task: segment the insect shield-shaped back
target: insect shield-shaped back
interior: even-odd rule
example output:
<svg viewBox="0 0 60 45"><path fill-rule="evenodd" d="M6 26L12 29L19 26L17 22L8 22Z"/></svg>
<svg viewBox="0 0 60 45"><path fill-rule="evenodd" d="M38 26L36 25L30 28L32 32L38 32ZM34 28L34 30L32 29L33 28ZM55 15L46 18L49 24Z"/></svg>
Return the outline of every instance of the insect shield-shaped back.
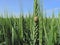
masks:
<svg viewBox="0 0 60 45"><path fill-rule="evenodd" d="M35 23L37 23L39 21L38 16L35 16L34 19Z"/></svg>

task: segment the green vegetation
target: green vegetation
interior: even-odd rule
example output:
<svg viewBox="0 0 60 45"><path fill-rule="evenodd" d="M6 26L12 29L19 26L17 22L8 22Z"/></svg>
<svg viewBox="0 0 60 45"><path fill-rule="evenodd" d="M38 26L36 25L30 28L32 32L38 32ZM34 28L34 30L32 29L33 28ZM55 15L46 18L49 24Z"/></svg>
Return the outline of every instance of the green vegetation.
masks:
<svg viewBox="0 0 60 45"><path fill-rule="evenodd" d="M5 18L0 16L0 45L60 45L60 14L59 12L58 17L56 17L54 16L54 12L52 13L52 17L51 18L46 16L46 14L43 15L42 10L40 10L41 7L39 5L38 0L34 0L34 11L33 15L29 13L27 17L26 15L24 18L23 13L19 15L21 16L18 18L16 18L12 16L9 18L7 13L6 15L5 13L5 17L7 14L7 18L6 16Z"/></svg>

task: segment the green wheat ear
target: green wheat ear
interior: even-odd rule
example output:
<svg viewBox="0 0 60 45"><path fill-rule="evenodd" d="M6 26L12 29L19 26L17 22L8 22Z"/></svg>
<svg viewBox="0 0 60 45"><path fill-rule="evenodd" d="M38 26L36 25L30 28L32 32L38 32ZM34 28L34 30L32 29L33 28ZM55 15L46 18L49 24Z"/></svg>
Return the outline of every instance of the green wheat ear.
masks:
<svg viewBox="0 0 60 45"><path fill-rule="evenodd" d="M39 12L38 14L39 9L39 5L38 0L34 0L34 25L33 36L34 40L33 41L33 45L39 45L39 23L38 16Z"/></svg>

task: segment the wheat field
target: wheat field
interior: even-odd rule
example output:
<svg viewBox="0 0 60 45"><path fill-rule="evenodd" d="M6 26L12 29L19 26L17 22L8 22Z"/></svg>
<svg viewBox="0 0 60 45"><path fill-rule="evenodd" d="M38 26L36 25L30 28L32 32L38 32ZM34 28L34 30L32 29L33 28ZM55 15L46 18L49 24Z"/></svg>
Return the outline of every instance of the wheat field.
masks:
<svg viewBox="0 0 60 45"><path fill-rule="evenodd" d="M19 18L16 18L12 16L9 18L7 13L6 15L5 13L5 18L1 16L0 17L0 45L60 45L60 13L58 13L58 17L55 17L54 12L52 13L52 17L47 17L46 14L43 14L43 10L39 10L43 8L44 7L40 8L38 1L39 0L34 0L34 11L33 15L29 13L28 14L28 15L24 17L24 16L23 12L22 14L20 14Z"/></svg>

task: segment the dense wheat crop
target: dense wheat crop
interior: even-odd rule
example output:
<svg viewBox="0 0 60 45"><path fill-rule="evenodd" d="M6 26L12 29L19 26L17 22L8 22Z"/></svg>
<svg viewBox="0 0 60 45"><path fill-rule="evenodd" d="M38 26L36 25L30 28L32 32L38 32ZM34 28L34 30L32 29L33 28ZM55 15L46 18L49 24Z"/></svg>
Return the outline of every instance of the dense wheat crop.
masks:
<svg viewBox="0 0 60 45"><path fill-rule="evenodd" d="M47 17L45 13L44 15L42 10L39 9L43 9L39 6L39 4L38 0L34 0L34 11L33 15L29 13L28 15L24 17L24 16L23 12L22 14L20 14L19 18L16 18L12 16L11 16L9 19L8 14L4 14L8 16L4 18L5 17L0 16L0 45L60 45L60 14L59 12L58 17L55 17L54 12L52 13L52 17Z"/></svg>

